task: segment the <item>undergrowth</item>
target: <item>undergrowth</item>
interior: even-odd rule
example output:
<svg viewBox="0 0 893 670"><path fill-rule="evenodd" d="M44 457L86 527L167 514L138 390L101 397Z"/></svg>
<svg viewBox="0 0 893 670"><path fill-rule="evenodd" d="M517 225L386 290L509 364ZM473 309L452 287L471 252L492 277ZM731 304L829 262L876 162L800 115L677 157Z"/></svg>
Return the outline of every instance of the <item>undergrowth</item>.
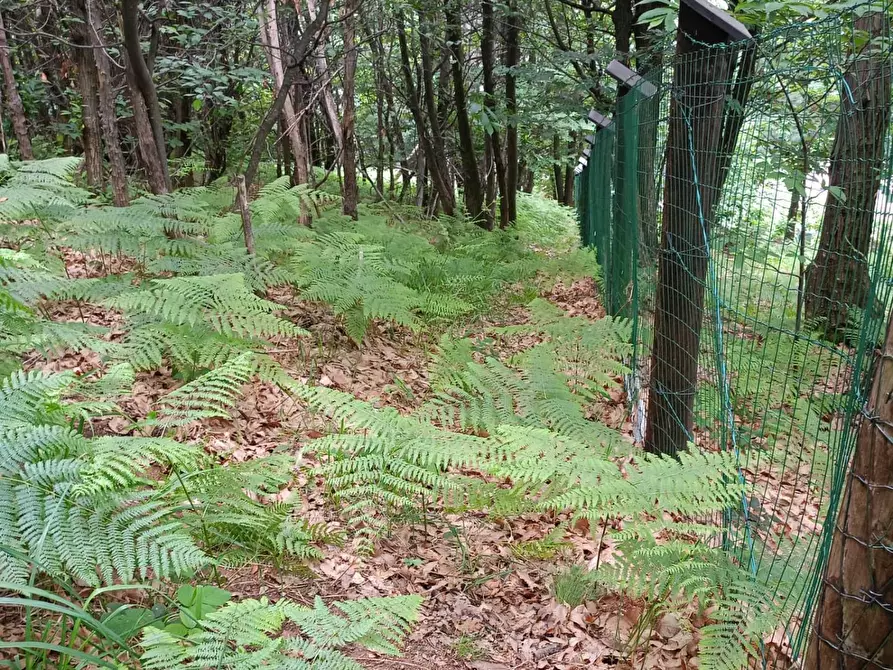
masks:
<svg viewBox="0 0 893 670"><path fill-rule="evenodd" d="M304 466L292 442L265 458L223 466L188 437L196 424L229 419L245 385L261 379L330 420L329 432L306 445L318 464L306 474L319 476L359 550L369 552L402 519L445 510L477 510L498 518L535 512L569 516L547 541L516 547L518 558L541 558L562 551L564 529L585 519L593 529L609 518L624 520L618 565L555 584L568 604L585 600L595 579L647 598L683 595L719 607L702 640L701 668L726 668L744 658L787 609L767 596L738 564L711 544L717 529L690 522L735 507L743 496L733 453L682 453L678 460L643 455L616 429L594 420L598 404L620 391L630 355L630 324L623 319L570 317L534 295L537 284L598 275L593 252L577 249L571 210L535 196L519 197L519 225L508 231L486 232L462 220L409 218L407 208L363 204L358 222L341 215L333 195L278 179L264 186L251 204L257 254L245 252L239 216L230 210L234 189L225 183L141 198L124 208L104 207L71 182L77 158L15 164L0 158L0 233L7 248L0 253L0 353L6 377L0 386L0 588L17 594L9 603L40 614L16 648L24 667L41 667L50 658L114 668L113 659L140 657L144 668L357 668L346 651L353 645L393 654L418 614L421 599L411 596L301 606L288 600L231 600L222 587L222 567L257 563L284 568L323 557L326 545L344 542L341 532L301 519L300 495L281 497ZM290 376L270 354L308 335L288 317L291 297L327 305L357 348L384 328L424 333L433 341L429 395L414 412L404 413ZM525 325L490 329L490 336L526 342L509 358L460 333L462 325L489 314L509 296L526 303L530 317ZM161 397L144 417L126 417L120 403L132 390L136 373L167 369L181 384ZM93 352L102 362L96 371L52 373L19 369L72 351ZM107 591L150 589L164 610L110 607ZM766 395L741 378L741 403L762 403ZM126 418L125 434L108 434L107 420ZM313 214L312 228L296 225L302 209ZM78 589L96 589L86 602Z"/></svg>

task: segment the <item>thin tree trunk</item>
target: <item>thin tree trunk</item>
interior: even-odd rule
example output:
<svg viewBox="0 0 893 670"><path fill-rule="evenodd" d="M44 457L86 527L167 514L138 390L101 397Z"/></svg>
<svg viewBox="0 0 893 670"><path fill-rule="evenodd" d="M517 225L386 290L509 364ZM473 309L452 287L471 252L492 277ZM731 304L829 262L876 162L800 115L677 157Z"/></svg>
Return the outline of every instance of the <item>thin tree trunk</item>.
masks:
<svg viewBox="0 0 893 670"><path fill-rule="evenodd" d="M98 87L97 76L91 50L87 49L88 39L86 32L72 30L72 34L78 45L72 50L78 70L78 80L82 101L82 141L85 163L87 182L92 188L103 189L104 183L101 136L97 91Z"/></svg>
<svg viewBox="0 0 893 670"><path fill-rule="evenodd" d="M140 156L146 172L147 181L153 193L159 194L168 192L165 167L167 162L162 160L158 153L158 149L146 106L132 73L132 68L128 67L125 74L128 83L127 90L133 116Z"/></svg>
<svg viewBox="0 0 893 670"><path fill-rule="evenodd" d="M20 156L24 160L34 160L33 152L28 132L26 118L22 100L18 92L10 55L5 28L1 14L0 17L0 67L2 67L5 84L7 106L9 110Z"/></svg>
<svg viewBox="0 0 893 670"><path fill-rule="evenodd" d="M247 189L245 179L243 175L237 176L237 203L240 213L242 222L244 242L248 254L255 255L255 243L251 215L249 206Z"/></svg>
<svg viewBox="0 0 893 670"><path fill-rule="evenodd" d="M159 168L164 178L165 191L170 191L171 185L167 162L166 144L163 130L161 109L152 75L144 59L140 42L138 15L138 0L121 0L121 22L123 39L128 58L127 60L132 76L129 80L134 83L144 100L160 164Z"/></svg>
<svg viewBox="0 0 893 670"><path fill-rule="evenodd" d="M355 41L356 12L358 8L358 0L346 0L343 15L344 23L343 32L344 52L343 95L343 111L341 125L344 176L343 189L343 213L356 221L358 218L358 205L359 195L357 179L355 129L355 76L357 64L357 52Z"/></svg>
<svg viewBox="0 0 893 670"><path fill-rule="evenodd" d="M893 553L889 550L893 542L893 444L889 430L893 422L893 317L888 324L883 350L879 353L872 386L862 419L845 493L842 498L817 608L816 619L808 647L804 666L805 670L869 670L893 667Z"/></svg>
<svg viewBox="0 0 893 670"><path fill-rule="evenodd" d="M282 85L278 91L271 106L263 118L254 137L248 163L244 175L247 183L252 184L256 176L266 139L282 113L291 87L299 74L302 66L318 38L321 30L327 21L329 6L329 0L321 0L318 13L305 28L300 37L293 46L291 54L291 62L284 72Z"/></svg>
<svg viewBox="0 0 893 670"><path fill-rule="evenodd" d="M424 100L430 131L432 151L426 158L427 166L434 182L435 187L440 197L440 205L446 215L452 215L455 210L454 186L450 171L443 133L445 109L438 109L438 98L435 91L434 69L431 56L434 51L431 36L435 28L420 8L419 13L419 37L422 67L422 86L424 90ZM449 74L444 77L441 69L440 86L442 90L449 78ZM441 96L440 101L445 105L445 96Z"/></svg>
<svg viewBox="0 0 893 670"><path fill-rule="evenodd" d="M559 135L556 132L553 136L553 175L554 193L556 201L563 204L565 196L564 171L562 167L561 152L560 153L561 143Z"/></svg>
<svg viewBox="0 0 893 670"><path fill-rule="evenodd" d="M274 84L274 92L278 93L283 86L284 80L284 71L282 63L282 45L279 32L276 0L265 0L264 6L259 17L259 30L260 40L266 53ZM307 153L296 116L292 93L288 91L283 107L282 117L295 161L295 183L307 183Z"/></svg>
<svg viewBox="0 0 893 670"><path fill-rule="evenodd" d="M574 206L576 197L575 192L575 182L574 175L575 177L574 169L570 166L566 166L564 169L564 197L563 204L570 206Z"/></svg>
<svg viewBox="0 0 893 670"><path fill-rule="evenodd" d="M563 204L569 206L573 206L575 201L574 186L574 171L572 166L566 164L564 171L564 197ZM568 152L572 154L577 144L577 134L574 132L568 145Z"/></svg>
<svg viewBox="0 0 893 670"><path fill-rule="evenodd" d="M322 106L329 124L334 139L337 146L337 154L343 154L343 139L339 131L340 122L332 89L328 79L330 75L328 62L324 49L315 49L314 54L314 63L317 73L321 79L322 93ZM311 20L315 19L317 14L316 0L307 0L307 5ZM298 0L295 0L296 10L298 7Z"/></svg>
<svg viewBox="0 0 893 670"><path fill-rule="evenodd" d="M114 204L120 207L127 206L129 202L125 162L117 127L117 117L115 107L115 93L111 78L111 65L101 39L101 23L91 0L86 0L85 5L87 20L87 28L98 79L98 97L102 135L111 170L111 180Z"/></svg>
<svg viewBox="0 0 893 670"><path fill-rule="evenodd" d="M507 28L505 36L506 51L505 58L506 74L505 78L506 100L506 111L508 119L508 126L506 136L506 192L507 196L508 224L514 224L517 219L517 193L519 186L518 123L517 90L515 68L520 64L520 11L516 0L507 0Z"/></svg>
<svg viewBox="0 0 893 670"><path fill-rule="evenodd" d="M484 98L486 107L493 112L497 112L496 97L495 66L496 61L494 53L495 49L496 35L493 6L493 0L482 0L482 24L481 53L484 89ZM506 169L501 138L498 129L494 127L491 131L489 137L491 145L495 171L495 177L500 199L499 216L500 228L505 229L509 223L509 211L506 178Z"/></svg>
<svg viewBox="0 0 893 670"><path fill-rule="evenodd" d="M651 264L658 244L657 223L659 188L659 176L655 169L660 111L660 93L650 97L642 99L638 106L639 131L637 176L638 184L638 213L640 228L639 260L642 265ZM661 32L640 19L646 11L662 6L656 2L633 2L634 18L632 27L636 50L636 70L642 76L659 87L663 70L663 51L658 48Z"/></svg>
<svg viewBox="0 0 893 670"><path fill-rule="evenodd" d="M465 94L464 67L464 51L462 47L462 30L460 9L455 0L448 0L445 5L446 25L446 36L450 57L450 62L456 111L456 122L459 138L459 148L463 171L464 192L466 212L474 223L489 230L494 226L489 216L489 209L485 209L483 187L480 176Z"/></svg>
<svg viewBox="0 0 893 670"><path fill-rule="evenodd" d="M818 249L805 277L805 315L823 319L826 335L837 340L849 321L852 308L869 309L870 282L868 261L876 199L883 170L884 148L891 115L891 81L889 40L890 20L884 12L870 12L855 20L855 28L866 40L861 53L855 54L845 75L846 93L841 94L841 108L831 156L829 186Z"/></svg>
<svg viewBox="0 0 893 670"><path fill-rule="evenodd" d="M787 215L784 237L784 241L791 241L794 239L801 199L800 194L797 190L793 189L790 192L790 203Z"/></svg>
<svg viewBox="0 0 893 670"><path fill-rule="evenodd" d="M407 102L415 122L421 150L425 157L424 165L431 175L434 187L441 197L442 206L445 214L452 215L454 210L454 202L452 188L440 170L440 166L437 160L434 144L423 114L418 90L415 86L402 14L397 15L397 30L401 59L401 63L406 89ZM417 171L416 176L417 188L421 191L421 184L425 173Z"/></svg>

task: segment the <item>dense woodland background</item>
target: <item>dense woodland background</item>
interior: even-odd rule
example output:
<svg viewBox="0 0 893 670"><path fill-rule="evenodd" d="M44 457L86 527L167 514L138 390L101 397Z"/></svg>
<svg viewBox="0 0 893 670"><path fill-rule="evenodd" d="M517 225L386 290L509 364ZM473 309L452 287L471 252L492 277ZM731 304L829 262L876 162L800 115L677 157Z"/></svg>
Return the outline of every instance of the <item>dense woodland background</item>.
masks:
<svg viewBox="0 0 893 670"><path fill-rule="evenodd" d="M893 661L889 400L891 254L891 7L887 4L746 0L725 5L741 43L692 13L691 3L623 0L211 0L0 0L0 667L181 669L534 668L887 668ZM629 115L640 91L607 75L615 59L654 83L661 94ZM597 131L589 110L626 122L601 135L604 163L596 164ZM599 201L582 187L597 166L613 178ZM614 227L601 245L587 226L597 205ZM624 202L623 179L638 190ZM622 150L634 130L636 150Z"/></svg>

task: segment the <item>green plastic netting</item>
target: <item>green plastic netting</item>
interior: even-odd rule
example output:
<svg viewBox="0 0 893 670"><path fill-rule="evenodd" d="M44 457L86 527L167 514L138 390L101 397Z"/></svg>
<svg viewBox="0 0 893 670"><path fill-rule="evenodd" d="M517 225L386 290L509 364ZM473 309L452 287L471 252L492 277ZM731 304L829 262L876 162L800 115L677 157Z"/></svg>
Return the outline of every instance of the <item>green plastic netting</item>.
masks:
<svg viewBox="0 0 893 670"><path fill-rule="evenodd" d="M862 6L820 21L805 22L758 36L753 41L714 45L686 32L682 20L675 50L647 55L642 75L657 87L656 95L643 95L642 87L620 90L611 126L596 132L588 163L577 176L577 204L583 244L596 247L606 310L633 321L635 352L627 385L636 441L662 454L683 448L735 450L748 494L725 518L727 549L792 607L795 615L773 643L794 659L802 652L856 438L857 419L866 399L873 357L891 308L893 197L890 115L893 56L889 8ZM770 649L763 649L764 667L775 667ZM893 529L878 542L893 543Z"/></svg>

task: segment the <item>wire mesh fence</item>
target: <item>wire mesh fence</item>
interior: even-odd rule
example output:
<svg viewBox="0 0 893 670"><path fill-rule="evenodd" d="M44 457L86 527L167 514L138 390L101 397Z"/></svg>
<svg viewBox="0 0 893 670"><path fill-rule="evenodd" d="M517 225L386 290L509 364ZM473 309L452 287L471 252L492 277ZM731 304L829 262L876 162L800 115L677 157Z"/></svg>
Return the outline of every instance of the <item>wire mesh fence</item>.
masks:
<svg viewBox="0 0 893 670"><path fill-rule="evenodd" d="M862 5L821 21L805 22L744 40L737 27L697 11L694 2L682 2L674 50L640 57L642 79L632 86L620 85L612 122L595 131L590 152L576 175L581 239L596 248L607 311L633 321L635 352L627 385L636 438L651 453L671 454L683 448L734 450L747 491L740 507L726 513L724 542L739 562L791 604L796 615L772 643L794 659L803 651L851 461L874 358L891 305L893 220L893 153L890 120L893 49L890 6ZM888 528L875 541L889 548L893 542L893 529ZM769 647L763 650L763 667L778 667Z"/></svg>

